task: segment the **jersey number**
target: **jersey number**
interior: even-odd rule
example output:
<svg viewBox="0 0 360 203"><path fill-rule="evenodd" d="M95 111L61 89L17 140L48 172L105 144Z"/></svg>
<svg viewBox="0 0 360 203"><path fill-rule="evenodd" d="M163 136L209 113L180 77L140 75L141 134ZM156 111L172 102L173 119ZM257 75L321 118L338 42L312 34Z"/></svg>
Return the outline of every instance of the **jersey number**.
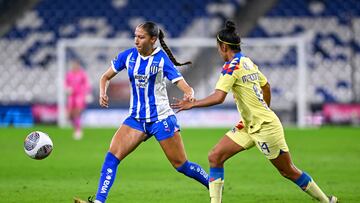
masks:
<svg viewBox="0 0 360 203"><path fill-rule="evenodd" d="M262 90L258 88L256 84L253 85L253 89L254 91L256 96L263 106L267 109L268 109L268 107L263 98L263 94Z"/></svg>
<svg viewBox="0 0 360 203"><path fill-rule="evenodd" d="M258 142L258 144L260 148L265 155L268 155L270 152L269 148L266 142Z"/></svg>

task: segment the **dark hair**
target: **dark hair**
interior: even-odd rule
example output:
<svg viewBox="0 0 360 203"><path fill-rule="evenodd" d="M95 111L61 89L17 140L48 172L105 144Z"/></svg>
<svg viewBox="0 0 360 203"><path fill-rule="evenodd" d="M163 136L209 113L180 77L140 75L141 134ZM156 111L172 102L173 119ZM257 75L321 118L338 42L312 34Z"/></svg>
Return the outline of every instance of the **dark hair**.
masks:
<svg viewBox="0 0 360 203"><path fill-rule="evenodd" d="M144 23L137 26L142 28L152 37L158 37L161 46L166 53L170 59L174 64L174 65L179 66L190 64L193 62L189 61L184 63L179 63L175 58L170 49L166 44L164 40L165 35L164 34L164 33L154 22L148 21Z"/></svg>
<svg viewBox="0 0 360 203"><path fill-rule="evenodd" d="M235 24L234 22L228 20L225 24L225 28L224 28L218 32L217 36L217 40L219 43L223 43L229 45L230 49L233 50L237 51L241 51L240 45L241 41L241 39L239 35L237 34Z"/></svg>

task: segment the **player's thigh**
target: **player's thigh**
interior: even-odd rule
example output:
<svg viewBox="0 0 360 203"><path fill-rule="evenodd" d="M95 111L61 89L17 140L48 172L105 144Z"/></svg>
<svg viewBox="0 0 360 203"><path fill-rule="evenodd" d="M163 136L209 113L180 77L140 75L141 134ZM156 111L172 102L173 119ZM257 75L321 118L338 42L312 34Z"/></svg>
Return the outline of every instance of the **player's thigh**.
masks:
<svg viewBox="0 0 360 203"><path fill-rule="evenodd" d="M81 95L80 95L76 97L75 100L75 108L81 111L85 108L86 104L85 97Z"/></svg>
<svg viewBox="0 0 360 203"><path fill-rule="evenodd" d="M81 108L75 107L77 108L73 108L72 110L72 114L75 118L76 117L80 116L82 111L84 110Z"/></svg>
<svg viewBox="0 0 360 203"><path fill-rule="evenodd" d="M159 143L166 156L173 166L176 168L180 167L187 159L187 158L183 142L179 131L176 131L173 136L163 140L159 141Z"/></svg>
<svg viewBox="0 0 360 203"><path fill-rule="evenodd" d="M109 151L115 155L115 156L121 160L125 158L128 154L135 150L138 145L146 139L146 136L144 132L137 129L131 127L125 124L123 124L116 132L112 139Z"/></svg>
<svg viewBox="0 0 360 203"><path fill-rule="evenodd" d="M147 124L146 127L147 132L155 137L159 143L166 156L173 166L177 168L183 164L187 159L182 139L180 133L180 127L177 122L175 115L171 115L166 118L153 123Z"/></svg>
<svg viewBox="0 0 360 203"><path fill-rule="evenodd" d="M238 130L237 128L233 128L233 129L227 132L224 137L222 137L220 141L213 147L209 153L209 160L210 164L213 163L222 163L237 153L249 148L250 148L254 145L253 142L249 136L244 129Z"/></svg>
<svg viewBox="0 0 360 203"><path fill-rule="evenodd" d="M273 122L267 123L262 124L262 126L260 130L256 132L251 134L251 136L253 139L257 147L269 160L277 158L282 152L287 152L289 151L285 138L283 128L279 120L274 120Z"/></svg>

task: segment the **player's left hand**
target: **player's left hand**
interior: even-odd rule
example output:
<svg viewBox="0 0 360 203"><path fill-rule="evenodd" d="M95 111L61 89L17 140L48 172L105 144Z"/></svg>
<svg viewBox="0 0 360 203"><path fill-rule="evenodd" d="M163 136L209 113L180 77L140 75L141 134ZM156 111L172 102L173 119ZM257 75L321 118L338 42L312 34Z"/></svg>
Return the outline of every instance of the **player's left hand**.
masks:
<svg viewBox="0 0 360 203"><path fill-rule="evenodd" d="M173 103L169 106L174 109L179 109L175 112L177 113L181 111L186 110L193 108L194 102L191 102L187 100L182 100L174 97L173 100L177 101L175 102L177 103Z"/></svg>

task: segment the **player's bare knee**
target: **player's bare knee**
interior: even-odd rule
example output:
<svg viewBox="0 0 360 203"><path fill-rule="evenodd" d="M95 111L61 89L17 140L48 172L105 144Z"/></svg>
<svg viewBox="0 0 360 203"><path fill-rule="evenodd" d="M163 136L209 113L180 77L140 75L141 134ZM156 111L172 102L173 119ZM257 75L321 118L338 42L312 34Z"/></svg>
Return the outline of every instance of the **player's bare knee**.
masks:
<svg viewBox="0 0 360 203"><path fill-rule="evenodd" d="M220 153L219 153L215 150L211 150L208 155L208 159L211 166L215 166L222 165L223 163L222 159L221 161L221 157Z"/></svg>
<svg viewBox="0 0 360 203"><path fill-rule="evenodd" d="M119 148L112 145L112 147L111 145L108 151L112 154L117 158L121 160L124 158L122 153L120 149Z"/></svg>
<svg viewBox="0 0 360 203"><path fill-rule="evenodd" d="M112 149L111 147L108 151L116 157L119 158L120 157L120 153L116 152L118 151L112 150Z"/></svg>

